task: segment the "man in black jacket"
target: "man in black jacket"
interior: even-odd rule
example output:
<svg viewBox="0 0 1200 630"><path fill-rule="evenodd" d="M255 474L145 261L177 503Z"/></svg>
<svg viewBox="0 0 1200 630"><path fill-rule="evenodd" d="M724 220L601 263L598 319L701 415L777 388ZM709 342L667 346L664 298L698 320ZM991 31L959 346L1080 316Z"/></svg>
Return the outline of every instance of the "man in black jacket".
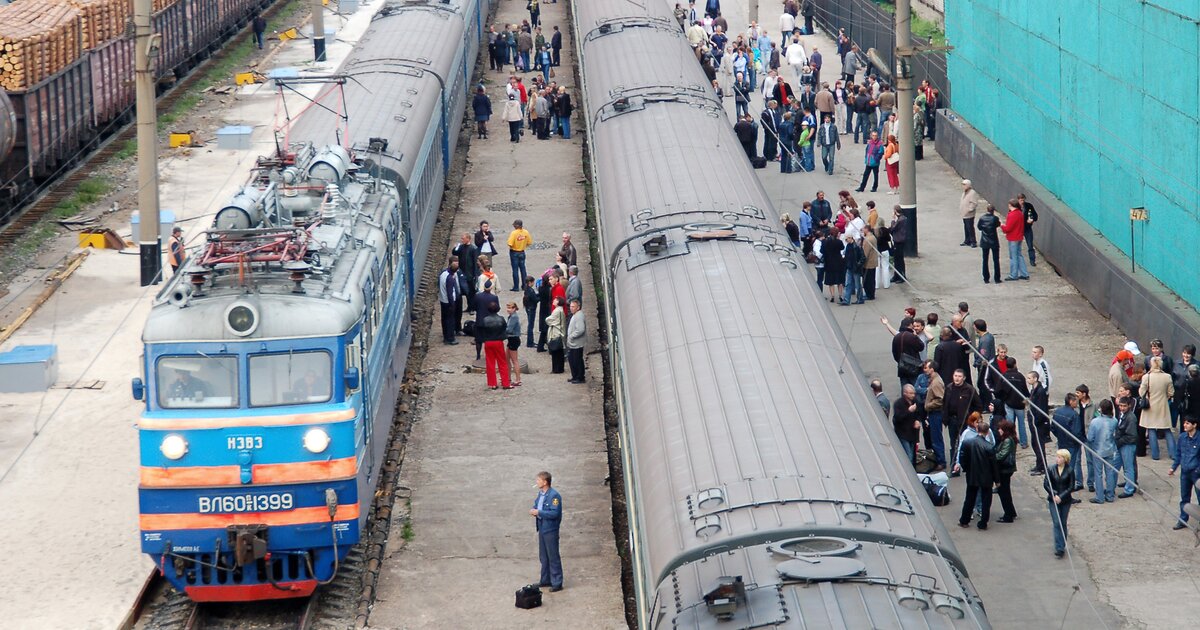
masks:
<svg viewBox="0 0 1200 630"><path fill-rule="evenodd" d="M989 283L991 278L989 274L988 261L989 251L992 259L993 273L997 284L1001 283L999 260L999 242L997 231L1001 224L994 206L989 203L986 214L978 220L977 225L979 232L979 244L982 257L982 271L985 284Z"/></svg>
<svg viewBox="0 0 1200 630"><path fill-rule="evenodd" d="M735 124L733 129L748 159L752 161L756 158L757 134L757 125L754 123L751 115L747 113Z"/></svg>
<svg viewBox="0 0 1200 630"><path fill-rule="evenodd" d="M979 435L963 443L959 463L966 481L966 487L963 506L958 525L964 528L969 527L973 510L978 497L982 497L982 507L977 528L986 531L992 500L991 489L998 477L995 456L995 448L986 438L990 431L990 423L986 420L981 420L975 425Z"/></svg>
<svg viewBox="0 0 1200 630"><path fill-rule="evenodd" d="M468 313L474 313L474 297L476 293L476 286L479 273L477 263L480 250L474 245L471 233L462 233L461 241L451 252L459 260L459 271L467 283L463 294L466 299Z"/></svg>
<svg viewBox="0 0 1200 630"><path fill-rule="evenodd" d="M1031 266L1036 266L1036 253L1034 247L1034 236L1033 231L1034 225L1038 220L1038 214L1033 205L1027 202L1025 194L1022 193L1017 196L1018 205L1022 208L1025 218L1024 237L1029 255L1029 261Z"/></svg>
<svg viewBox="0 0 1200 630"><path fill-rule="evenodd" d="M950 385L946 388L943 405L943 421L946 425L950 440L949 461L956 461L960 437L967 417L973 412L982 412L983 407L976 389L965 378L967 370L960 368L954 372Z"/></svg>
<svg viewBox="0 0 1200 630"><path fill-rule="evenodd" d="M818 230L823 233L828 227L832 219L832 208L830 202L826 199L824 191L818 191L815 198L811 203L810 215L812 219L812 225L814 230Z"/></svg>
<svg viewBox="0 0 1200 630"><path fill-rule="evenodd" d="M1045 445L1050 439L1050 428L1048 404L1048 391L1041 381L1037 370L1026 373L1026 383L1030 390L1030 406L1027 412L1027 418L1031 432L1030 439L1035 450L1035 466L1029 473L1035 476L1044 474L1046 469Z"/></svg>
<svg viewBox="0 0 1200 630"><path fill-rule="evenodd" d="M912 330L913 318L906 317L901 321L899 330L892 340L892 356L897 365L897 375L902 386L915 384L916 377L920 372L921 361L920 354L926 345Z"/></svg>
<svg viewBox="0 0 1200 630"><path fill-rule="evenodd" d="M893 209L893 220L890 227L890 233L892 241L891 256L892 265L896 273L892 276L890 283L899 284L906 282L907 273L904 256L908 233L908 227L906 218L901 212L900 205L895 205Z"/></svg>
<svg viewBox="0 0 1200 630"><path fill-rule="evenodd" d="M902 396L894 401L892 406L893 412L893 426L902 448L910 462L915 462L915 449L920 436L923 418L921 405L917 402L915 388L911 384L907 384L902 387Z"/></svg>
<svg viewBox="0 0 1200 630"><path fill-rule="evenodd" d="M1136 451L1138 439L1138 423L1131 398L1123 397L1117 400L1117 414L1118 422L1116 430L1116 441L1120 458L1122 472L1125 480L1123 493L1117 494L1118 498L1128 498L1134 495L1138 477L1137 472Z"/></svg>
<svg viewBox="0 0 1200 630"><path fill-rule="evenodd" d="M967 365L962 348L955 339L953 330L949 327L943 327L940 332L940 340L936 347L932 358L937 365L937 371L944 383L952 383L954 372L960 369L965 369Z"/></svg>
<svg viewBox="0 0 1200 630"><path fill-rule="evenodd" d="M551 40L552 58L552 66L560 66L562 43L562 35L558 26L554 26Z"/></svg>
<svg viewBox="0 0 1200 630"><path fill-rule="evenodd" d="M763 155L769 161L774 161L778 154L778 127L781 117L778 107L778 103L774 100L770 100L760 116L761 121L761 125L764 131L764 140Z"/></svg>

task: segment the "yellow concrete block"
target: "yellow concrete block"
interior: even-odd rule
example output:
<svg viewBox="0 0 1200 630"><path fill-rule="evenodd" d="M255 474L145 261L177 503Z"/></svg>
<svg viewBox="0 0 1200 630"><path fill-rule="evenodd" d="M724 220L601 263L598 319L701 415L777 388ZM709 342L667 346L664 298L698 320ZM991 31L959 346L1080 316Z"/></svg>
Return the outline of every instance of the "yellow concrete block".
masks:
<svg viewBox="0 0 1200 630"><path fill-rule="evenodd" d="M279 39L282 41L286 41L298 38L299 34L296 28L291 28L285 31L284 31L279 34Z"/></svg>
<svg viewBox="0 0 1200 630"><path fill-rule="evenodd" d="M235 74L235 84L239 86L250 84L258 83L255 73L251 72L244 72Z"/></svg>
<svg viewBox="0 0 1200 630"><path fill-rule="evenodd" d="M169 148L175 148L191 146L193 143L193 137L191 133L171 133L169 136Z"/></svg>
<svg viewBox="0 0 1200 630"><path fill-rule="evenodd" d="M78 234L79 247L84 248L93 248L102 249L106 247L104 232L92 233L85 231Z"/></svg>

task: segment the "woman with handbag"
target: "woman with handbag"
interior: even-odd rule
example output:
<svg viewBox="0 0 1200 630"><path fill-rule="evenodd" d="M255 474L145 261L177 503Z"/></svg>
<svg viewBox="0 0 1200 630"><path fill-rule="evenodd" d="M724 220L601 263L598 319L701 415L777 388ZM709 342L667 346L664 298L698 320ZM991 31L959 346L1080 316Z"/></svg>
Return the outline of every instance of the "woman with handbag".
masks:
<svg viewBox="0 0 1200 630"><path fill-rule="evenodd" d="M998 441L995 452L998 473L995 490L1000 500L1003 511L1003 515L996 521L1000 523L1011 523L1017 519L1017 513L1012 499L1011 484L1011 479L1016 470L1016 452L1017 448L1016 427L1012 421L1005 419L998 422L997 435Z"/></svg>
<svg viewBox="0 0 1200 630"><path fill-rule="evenodd" d="M1159 445L1159 437L1165 432L1168 455L1174 455L1176 448L1176 441L1170 422L1169 401L1174 394L1173 377L1162 370L1162 357L1152 357L1150 361L1150 371L1141 379L1138 406L1141 410L1139 425L1148 431L1150 456L1154 461L1160 458Z"/></svg>
<svg viewBox="0 0 1200 630"><path fill-rule="evenodd" d="M899 163L900 159L898 141L895 135L887 135L887 143L884 154L884 158L886 165L886 172L890 191L886 194L898 194L899 184Z"/></svg>
<svg viewBox="0 0 1200 630"><path fill-rule="evenodd" d="M565 317L563 309L563 301L559 298L554 298L552 302L552 312L545 320L547 327L548 348L552 361L552 374L564 374L565 352Z"/></svg>

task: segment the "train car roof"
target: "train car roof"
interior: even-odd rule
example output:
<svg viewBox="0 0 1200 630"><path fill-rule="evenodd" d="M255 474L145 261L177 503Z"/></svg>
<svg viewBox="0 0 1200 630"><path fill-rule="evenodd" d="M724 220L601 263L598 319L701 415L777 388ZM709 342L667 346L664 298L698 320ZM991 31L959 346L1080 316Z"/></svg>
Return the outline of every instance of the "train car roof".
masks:
<svg viewBox="0 0 1200 630"><path fill-rule="evenodd" d="M441 98L426 98L427 94L438 95L444 83L452 85L455 71L452 57L430 58L430 51L437 50L447 41L463 41L462 8L454 4L392 2L381 9L353 52L345 60L337 72L351 78L344 86L345 111L349 118L350 144L364 147L371 137L387 139L387 149L376 160L381 166L398 174L403 185L411 181L430 121L440 118ZM289 134L290 142L312 142L317 145L338 143L339 118L333 113L320 107L311 107L297 119ZM343 104L326 99L331 109L340 110Z"/></svg>

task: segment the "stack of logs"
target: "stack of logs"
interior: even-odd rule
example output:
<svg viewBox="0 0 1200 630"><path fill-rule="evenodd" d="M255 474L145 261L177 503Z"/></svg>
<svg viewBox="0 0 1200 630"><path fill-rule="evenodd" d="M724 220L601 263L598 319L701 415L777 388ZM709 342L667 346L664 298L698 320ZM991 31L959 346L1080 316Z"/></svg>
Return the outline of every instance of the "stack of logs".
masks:
<svg viewBox="0 0 1200 630"><path fill-rule="evenodd" d="M0 7L0 88L11 92L24 90L53 75L77 59L81 53L81 23L79 10L66 4L56 4L35 0L26 0Z"/></svg>
<svg viewBox="0 0 1200 630"><path fill-rule="evenodd" d="M156 13L174 4L180 0L153 0L153 12Z"/></svg>
<svg viewBox="0 0 1200 630"><path fill-rule="evenodd" d="M97 47L111 39L124 35L131 16L131 4L129 0L58 0L77 9L81 13L82 46L85 50Z"/></svg>

